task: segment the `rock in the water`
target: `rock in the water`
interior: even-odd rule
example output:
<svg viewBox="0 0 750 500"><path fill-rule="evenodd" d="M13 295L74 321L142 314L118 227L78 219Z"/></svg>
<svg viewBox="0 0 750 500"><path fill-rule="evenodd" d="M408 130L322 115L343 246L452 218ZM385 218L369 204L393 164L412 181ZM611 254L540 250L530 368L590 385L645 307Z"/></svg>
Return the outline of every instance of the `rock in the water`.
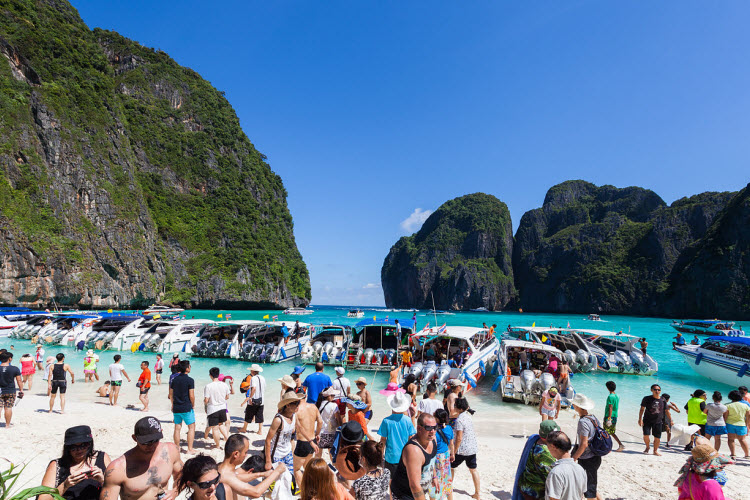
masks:
<svg viewBox="0 0 750 500"><path fill-rule="evenodd" d="M401 238L391 249L382 267L381 278L387 307L432 309L433 305L439 309L463 310L481 307L501 311L515 296L512 266L513 239L510 214L506 205L493 196L481 193L475 193L448 201L427 219L420 230L414 235Z"/></svg>

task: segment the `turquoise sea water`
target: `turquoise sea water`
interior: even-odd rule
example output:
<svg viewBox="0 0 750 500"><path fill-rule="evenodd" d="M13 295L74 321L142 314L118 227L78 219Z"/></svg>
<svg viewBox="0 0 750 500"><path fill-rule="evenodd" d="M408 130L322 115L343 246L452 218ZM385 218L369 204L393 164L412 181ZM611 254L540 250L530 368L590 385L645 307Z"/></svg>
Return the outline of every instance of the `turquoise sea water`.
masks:
<svg viewBox="0 0 750 500"><path fill-rule="evenodd" d="M602 373L575 374L571 380L575 390L593 398L601 409L608 393L604 385L607 380L615 380L622 407L637 408L642 397L649 394L650 384L659 383L677 405L681 408L694 390L699 388L709 392L720 390L725 396L732 388L697 375L676 351L672 350L671 340L676 334L668 319L619 316L603 316L600 322L587 321L583 315L542 314L509 312L490 313L475 313L465 312L452 315L437 316L437 323L458 326L481 326L483 322L497 325L500 332L509 325L520 326L565 326L625 332L648 338L648 353L660 364L657 376L643 376ZM279 315L279 320L293 323L297 318L302 322L317 324L329 323L353 325L361 320L345 317L349 307L327 306L313 307L315 314L304 316L285 316L279 311L225 311L189 310L184 313L187 317L217 319L218 314L230 314L233 320L250 319L261 320L264 315ZM493 412L521 412L523 405L502 402L497 393L490 391L495 376L485 378L472 393L472 404L475 409ZM248 363L235 360L192 358L192 375L206 376L210 367L219 366L223 373L230 374L237 380L243 378L247 372ZM155 353L141 353L119 352L123 357L123 362L131 378L138 376L140 360L149 360L153 368ZM47 356L63 351L77 375L82 376L83 353L70 348L45 346ZM351 379L363 375L368 378L372 392L386 386L388 373L356 372L352 370L347 376ZM362 308L366 318L379 317L402 318L411 322L412 312L387 311L383 308ZM14 343L15 365L23 353L32 353L33 349L28 340L2 338L0 347L7 348ZM275 379L291 372L296 360L273 365L264 365L264 374L267 379ZM420 330L427 322L434 326L436 318L425 310L416 313ZM99 352L101 358L100 373L111 361L114 351ZM326 372L333 377L333 368L327 368ZM312 372L311 366L304 374Z"/></svg>

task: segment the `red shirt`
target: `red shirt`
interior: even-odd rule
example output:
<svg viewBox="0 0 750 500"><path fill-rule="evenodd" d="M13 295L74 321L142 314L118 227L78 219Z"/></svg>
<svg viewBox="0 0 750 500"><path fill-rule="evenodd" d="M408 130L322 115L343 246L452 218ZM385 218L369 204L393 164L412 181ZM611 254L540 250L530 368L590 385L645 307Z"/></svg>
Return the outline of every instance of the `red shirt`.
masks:
<svg viewBox="0 0 750 500"><path fill-rule="evenodd" d="M151 381L151 374L150 370L148 368L144 369L139 377L138 381L141 382L141 387L145 389L146 388L150 388L151 386L150 379Z"/></svg>

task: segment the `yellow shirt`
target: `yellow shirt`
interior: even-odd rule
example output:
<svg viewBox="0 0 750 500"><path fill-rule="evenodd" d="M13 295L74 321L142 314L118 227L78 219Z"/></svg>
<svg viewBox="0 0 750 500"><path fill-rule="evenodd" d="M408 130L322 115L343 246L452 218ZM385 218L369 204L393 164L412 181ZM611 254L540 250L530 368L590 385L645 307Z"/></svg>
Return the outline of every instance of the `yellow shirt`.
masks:
<svg viewBox="0 0 750 500"><path fill-rule="evenodd" d="M726 424L740 426L744 426L747 412L750 411L750 406L744 403L740 402L734 402L727 405L728 414Z"/></svg>
<svg viewBox="0 0 750 500"><path fill-rule="evenodd" d="M409 351L403 351L401 354L403 364L404 363L410 363L412 359L412 353Z"/></svg>

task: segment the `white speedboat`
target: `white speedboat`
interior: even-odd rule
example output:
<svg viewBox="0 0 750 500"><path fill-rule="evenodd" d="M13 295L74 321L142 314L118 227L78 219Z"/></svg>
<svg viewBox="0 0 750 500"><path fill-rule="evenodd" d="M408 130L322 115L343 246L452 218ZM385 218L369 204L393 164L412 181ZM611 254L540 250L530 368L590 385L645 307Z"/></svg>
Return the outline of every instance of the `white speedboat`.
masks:
<svg viewBox="0 0 750 500"><path fill-rule="evenodd" d="M31 319L46 315L46 313L32 310L27 308L0 308L0 337L11 337L11 330L18 326L24 325Z"/></svg>
<svg viewBox="0 0 750 500"><path fill-rule="evenodd" d="M489 312L489 310L485 307L479 307L477 308L471 309L468 311L473 312Z"/></svg>
<svg viewBox="0 0 750 500"><path fill-rule="evenodd" d="M30 339L36 335L41 328L52 322L55 318L54 314L45 313L38 315L32 317L25 322L16 326L9 330L9 338Z"/></svg>
<svg viewBox="0 0 750 500"><path fill-rule="evenodd" d="M714 381L735 387L750 385L750 338L742 336L711 336L702 345L692 345L674 346L675 350L681 354L687 363L696 373Z"/></svg>
<svg viewBox="0 0 750 500"><path fill-rule="evenodd" d="M658 363L648 354L644 355L642 351L635 346L640 341L640 337L624 333L598 330L578 329L578 334L588 343L605 351L606 359L597 352L597 361L601 370L613 373L644 375L655 375L658 371Z"/></svg>
<svg viewBox="0 0 750 500"><path fill-rule="evenodd" d="M602 348L594 346L587 342L574 330L566 328L538 327L515 327L510 330L517 333L526 332L525 336L521 337L517 335L516 338L551 345L561 351L570 368L574 373L595 371L600 368L596 358L602 356L606 357L606 353Z"/></svg>
<svg viewBox="0 0 750 500"><path fill-rule="evenodd" d="M57 317L37 331L38 338L38 342L46 344L57 345L68 345L73 346L75 339L90 332L93 325L101 316L91 314L70 314Z"/></svg>
<svg viewBox="0 0 750 500"><path fill-rule="evenodd" d="M162 305L152 304L150 307L143 311L143 315L167 315L178 314L184 311L184 308Z"/></svg>
<svg viewBox="0 0 750 500"><path fill-rule="evenodd" d="M601 321L601 319L599 315L597 314L589 314L587 318L585 318L589 321Z"/></svg>
<svg viewBox="0 0 750 500"><path fill-rule="evenodd" d="M205 326L215 324L214 320L196 319L191 319L166 322L169 327L163 328L155 328L153 332L149 330L143 335L152 334L149 338L145 340L146 346L146 350L164 353L175 353L188 352L190 341L197 336L200 330Z"/></svg>
<svg viewBox="0 0 750 500"><path fill-rule="evenodd" d="M353 309L348 312L347 315L348 318L363 318L365 313L361 310L357 309Z"/></svg>
<svg viewBox="0 0 750 500"><path fill-rule="evenodd" d="M123 314L104 317L96 322L88 333L80 335L74 340L74 345L83 340L86 348L91 349L130 350L134 343L137 343L145 330L144 324L148 318L138 315L125 315Z"/></svg>
<svg viewBox="0 0 750 500"><path fill-rule="evenodd" d="M408 338L413 332L414 321L410 319L398 319L401 329L401 337L397 333L396 318L392 319L365 319L356 324L353 329L353 334L346 358L346 363L351 369L374 370L390 370L390 366L400 363L396 355L400 349L408 345Z"/></svg>
<svg viewBox="0 0 750 500"><path fill-rule="evenodd" d="M344 325L315 325L310 328L311 334L311 340L304 345L301 354L301 359L304 364L314 364L318 362L328 365L341 365L345 363L345 356L352 338L352 327Z"/></svg>
<svg viewBox="0 0 750 500"><path fill-rule="evenodd" d="M679 321L675 320L670 325L676 330L681 333L688 334L699 334L716 336L723 335L739 335L740 330L733 329L734 323L720 320L683 320Z"/></svg>
<svg viewBox="0 0 750 500"><path fill-rule="evenodd" d="M489 372L499 349L499 340L486 329L474 327L458 326L445 326L437 328L425 328L411 338L415 346L414 361L410 373L414 373L423 386L431 382L435 383L439 387L444 387L450 380L457 379L468 384L472 387L476 387L477 382Z"/></svg>
<svg viewBox="0 0 750 500"><path fill-rule="evenodd" d="M285 361L299 357L305 347L310 341L310 325L306 323L298 323L288 326L283 322L271 322L252 326L246 329L238 339L237 358L243 360L259 363L275 363Z"/></svg>
<svg viewBox="0 0 750 500"><path fill-rule="evenodd" d="M309 315L314 313L314 310L310 309L302 308L286 308L282 313L282 314L289 315Z"/></svg>
<svg viewBox="0 0 750 500"><path fill-rule="evenodd" d="M262 325L263 321L245 320L240 321L227 321L204 325L197 334L192 337L185 352L197 357L214 357L237 358L239 354L241 345L241 339L249 329L258 325Z"/></svg>
<svg viewBox="0 0 750 500"><path fill-rule="evenodd" d="M535 405L539 404L543 392L558 385L553 374L545 371L551 361L563 359L563 352L553 346L537 342L504 338L501 342L493 372L498 374L492 388L493 391L500 391L503 400L524 402L524 404ZM567 406L575 393L569 384L567 388L562 394L562 406ZM528 366L522 366L520 359L521 350L526 353Z"/></svg>

